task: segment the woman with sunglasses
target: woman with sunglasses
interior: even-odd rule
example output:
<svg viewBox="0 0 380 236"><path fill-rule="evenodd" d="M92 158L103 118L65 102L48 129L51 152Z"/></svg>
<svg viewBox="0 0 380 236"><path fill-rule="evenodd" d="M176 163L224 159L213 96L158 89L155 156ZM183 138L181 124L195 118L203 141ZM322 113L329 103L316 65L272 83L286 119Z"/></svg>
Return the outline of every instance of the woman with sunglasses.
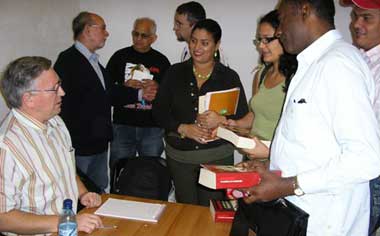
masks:
<svg viewBox="0 0 380 236"><path fill-rule="evenodd" d="M276 30L279 25L278 13L277 10L273 10L262 17L258 24L257 37L253 40L255 45L260 53L262 65L258 66L254 78L252 91L253 95L249 103L250 111L244 118L237 120L228 120L226 124L241 128L250 129L251 136L253 135L257 145L255 149L242 150L251 158L265 158L269 156L269 149L259 140L272 140L273 135L280 116L285 95L288 86L290 82L291 77L295 72L297 68L297 62L295 56L289 54L284 51L279 39L275 36Z"/></svg>

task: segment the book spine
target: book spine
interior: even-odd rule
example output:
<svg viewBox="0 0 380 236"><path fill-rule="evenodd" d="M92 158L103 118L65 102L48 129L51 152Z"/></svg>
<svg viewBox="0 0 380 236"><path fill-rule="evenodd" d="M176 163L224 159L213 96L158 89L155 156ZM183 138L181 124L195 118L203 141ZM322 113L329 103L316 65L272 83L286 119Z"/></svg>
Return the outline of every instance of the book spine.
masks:
<svg viewBox="0 0 380 236"><path fill-rule="evenodd" d="M223 173L217 174L216 179L217 177L216 184L216 189L220 189L233 188L231 189L238 188L245 188L254 186L259 184L261 179L259 175L257 173L253 172L242 172L238 173L234 172L236 173Z"/></svg>
<svg viewBox="0 0 380 236"><path fill-rule="evenodd" d="M232 215L226 215L220 212L216 212L214 220L214 222L232 222L234 218L234 214Z"/></svg>
<svg viewBox="0 0 380 236"><path fill-rule="evenodd" d="M212 207L211 212L212 213L214 222L232 222L234 218L235 213L235 209L233 205L232 205L230 201L216 200L211 200L210 205L211 203L210 207Z"/></svg>

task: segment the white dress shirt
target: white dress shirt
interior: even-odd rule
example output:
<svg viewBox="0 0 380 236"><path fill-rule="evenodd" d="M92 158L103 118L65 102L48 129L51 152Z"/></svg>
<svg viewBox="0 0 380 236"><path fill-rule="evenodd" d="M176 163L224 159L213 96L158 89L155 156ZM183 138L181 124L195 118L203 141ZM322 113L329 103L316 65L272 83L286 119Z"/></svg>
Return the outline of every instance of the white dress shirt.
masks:
<svg viewBox="0 0 380 236"><path fill-rule="evenodd" d="M374 83L369 68L357 49L343 40L339 32L335 30L331 30L314 42L297 56L298 63L298 69L290 85L286 98L281 119L279 123L271 149L271 169L280 169L284 177L293 176L298 176L299 185L306 194L300 197L292 196L287 198L310 214L307 232L308 236L320 235L327 236L337 235L364 236L368 235L369 213L369 180L377 177L380 173L380 142L378 126L372 106L374 98Z"/></svg>
<svg viewBox="0 0 380 236"><path fill-rule="evenodd" d="M101 83L104 89L105 89L105 84L103 74L100 67L99 62L99 56L97 53L93 53L88 50L81 42L77 41L75 41L75 46L78 51L83 55L84 55L91 65L98 76L99 80Z"/></svg>

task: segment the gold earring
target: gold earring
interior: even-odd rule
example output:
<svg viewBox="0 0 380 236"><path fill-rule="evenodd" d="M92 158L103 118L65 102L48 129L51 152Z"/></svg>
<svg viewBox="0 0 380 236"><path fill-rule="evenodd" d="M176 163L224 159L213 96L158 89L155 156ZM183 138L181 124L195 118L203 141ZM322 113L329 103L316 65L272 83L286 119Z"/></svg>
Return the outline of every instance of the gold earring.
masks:
<svg viewBox="0 0 380 236"><path fill-rule="evenodd" d="M217 54L218 55L216 50L214 53L214 58L217 58Z"/></svg>

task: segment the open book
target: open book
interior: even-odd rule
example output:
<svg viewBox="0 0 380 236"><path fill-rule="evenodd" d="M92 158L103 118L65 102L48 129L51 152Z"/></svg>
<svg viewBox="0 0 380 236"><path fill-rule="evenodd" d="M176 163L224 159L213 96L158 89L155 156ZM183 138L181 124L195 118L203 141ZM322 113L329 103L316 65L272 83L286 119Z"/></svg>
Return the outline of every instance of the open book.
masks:
<svg viewBox="0 0 380 236"><path fill-rule="evenodd" d="M234 88L232 89L224 90L209 92L204 95L199 97L199 100L198 111L200 114L208 110L211 110L216 112L221 115L232 115L236 113L237 107L239 100L240 88Z"/></svg>
<svg viewBox="0 0 380 236"><path fill-rule="evenodd" d="M161 204L140 202L136 201L122 200L111 198L109 198L100 208L96 210L95 214L104 216L120 218L152 222L156 223L159 219L166 206L165 204Z"/></svg>

